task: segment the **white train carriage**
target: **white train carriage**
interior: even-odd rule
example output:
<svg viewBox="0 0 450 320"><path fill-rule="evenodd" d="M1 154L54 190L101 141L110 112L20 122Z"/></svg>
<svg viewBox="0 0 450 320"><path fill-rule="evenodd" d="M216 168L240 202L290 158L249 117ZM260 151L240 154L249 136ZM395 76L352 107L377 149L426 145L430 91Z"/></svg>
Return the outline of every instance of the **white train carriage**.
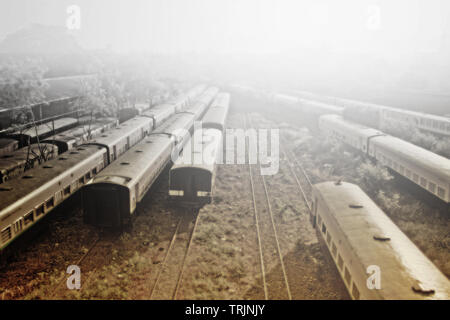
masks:
<svg viewBox="0 0 450 320"><path fill-rule="evenodd" d="M329 136L337 139L353 147L366 153L369 149L369 142L372 138L377 136L384 135L381 131L376 130L345 120L339 115L324 115L319 118L319 129Z"/></svg>
<svg viewBox="0 0 450 320"><path fill-rule="evenodd" d="M170 136L163 134L153 134L126 152L122 157L92 179L82 190L83 207L84 221L89 224L102 227L116 228L128 224L138 204L170 160L170 156L174 145L174 139Z"/></svg>
<svg viewBox="0 0 450 320"><path fill-rule="evenodd" d="M139 142L153 130L153 121L151 118L138 116L127 121L121 124L114 129L104 133L89 143L106 147L108 151L108 162L111 163L133 146Z"/></svg>
<svg viewBox="0 0 450 320"><path fill-rule="evenodd" d="M202 119L202 124L203 128L214 128L223 131L226 121L228 114L230 102L230 93L220 93L217 97L213 102L208 110Z"/></svg>
<svg viewBox="0 0 450 320"><path fill-rule="evenodd" d="M191 147L185 147L182 154L174 164L169 173L169 197L179 203L188 204L199 204L210 203L213 195L217 160L222 158L222 131L217 129L199 129L194 134L187 145Z"/></svg>
<svg viewBox="0 0 450 320"><path fill-rule="evenodd" d="M326 134L362 151L378 161L382 164L410 180L422 188L438 197L447 203L450 203L449 192L450 194L450 160L427 150L397 138L382 133L382 132L345 120L341 117L336 115L325 115L320 117L319 122L319 126Z"/></svg>
<svg viewBox="0 0 450 320"><path fill-rule="evenodd" d="M376 300L381 299L393 300L438 299L448 300L450 296L450 284L447 278L409 239L389 218L358 186L348 183L325 182L317 184L313 187L313 210L312 221L320 237L328 249L335 263L350 296L354 299Z"/></svg>
<svg viewBox="0 0 450 320"><path fill-rule="evenodd" d="M422 130L442 135L450 136L450 120L449 118L436 115L394 108L384 107L381 112L382 116L382 121L399 122L407 124Z"/></svg>
<svg viewBox="0 0 450 320"><path fill-rule="evenodd" d="M31 169L20 178L8 181L0 186L0 230L1 234L0 243L0 250L2 250L21 234L33 225L72 194L108 164L106 148L87 145L71 151L70 156L61 156L48 162L42 166Z"/></svg>
<svg viewBox="0 0 450 320"><path fill-rule="evenodd" d="M376 158L382 164L418 185L424 189L438 197L445 202L450 203L450 160L420 147L392 136L381 136L372 139L369 145L369 155Z"/></svg>

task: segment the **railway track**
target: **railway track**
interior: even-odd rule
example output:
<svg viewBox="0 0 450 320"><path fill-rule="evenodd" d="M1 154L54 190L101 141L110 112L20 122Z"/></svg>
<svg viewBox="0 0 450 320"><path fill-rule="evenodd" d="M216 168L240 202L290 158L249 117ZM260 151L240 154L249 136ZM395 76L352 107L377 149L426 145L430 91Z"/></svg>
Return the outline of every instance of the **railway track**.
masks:
<svg viewBox="0 0 450 320"><path fill-rule="evenodd" d="M274 220L273 210L271 206L269 193L264 176L260 174L261 170L261 164L259 160L257 165L248 164L252 195L255 223L257 234L263 286L265 300L286 299L292 300L292 297L281 250L276 226ZM247 129L247 124L251 124L247 115L245 117L245 126Z"/></svg>
<svg viewBox="0 0 450 320"><path fill-rule="evenodd" d="M106 239L103 234L99 233L97 238L92 242L85 252L77 261L72 264L80 267L81 271L85 270L84 265L85 262L89 262L88 257L95 257L96 255L102 257L104 256L104 250L100 244ZM60 297L58 296L64 295L64 291L68 290L66 286L62 285L67 281L67 274L64 274L61 280L56 284L50 297L50 299ZM90 270L89 274L81 283L81 288L85 287L89 284L89 280L92 274L95 273L96 267L95 267Z"/></svg>
<svg viewBox="0 0 450 320"><path fill-rule="evenodd" d="M185 264L191 247L193 236L194 236L198 221L198 213L196 209L191 209L189 214L183 213L177 224L176 228L172 237L168 248L165 253L164 257L159 268L157 276L151 288L150 299L157 300L162 300L177 299L181 285L185 268Z"/></svg>

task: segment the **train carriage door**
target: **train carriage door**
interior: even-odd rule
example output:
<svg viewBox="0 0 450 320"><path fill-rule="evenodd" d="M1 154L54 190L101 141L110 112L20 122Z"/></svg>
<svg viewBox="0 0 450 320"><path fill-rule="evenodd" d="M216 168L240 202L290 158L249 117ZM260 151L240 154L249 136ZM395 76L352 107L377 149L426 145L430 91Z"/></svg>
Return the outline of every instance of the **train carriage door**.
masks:
<svg viewBox="0 0 450 320"><path fill-rule="evenodd" d="M316 223L317 207L317 199L315 196L312 202L311 213L310 220L311 218L311 223L314 229L316 227Z"/></svg>
<svg viewBox="0 0 450 320"><path fill-rule="evenodd" d="M115 160L117 157L117 149L115 144L113 147L113 153L111 158L111 162Z"/></svg>

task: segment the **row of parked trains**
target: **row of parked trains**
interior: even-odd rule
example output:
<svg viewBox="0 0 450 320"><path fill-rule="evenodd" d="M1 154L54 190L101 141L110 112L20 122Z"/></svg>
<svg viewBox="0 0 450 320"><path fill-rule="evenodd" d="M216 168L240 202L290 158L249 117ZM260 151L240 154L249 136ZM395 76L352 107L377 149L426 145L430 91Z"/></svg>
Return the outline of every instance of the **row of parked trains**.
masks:
<svg viewBox="0 0 450 320"><path fill-rule="evenodd" d="M287 107L292 110L315 114L318 118L319 129L330 137L337 139L350 146L359 150L397 174L407 179L421 188L432 194L437 198L446 203L450 203L450 159L443 157L423 148L384 133L377 129L368 127L345 118L343 110L339 107L322 102L300 99L289 95L273 95L274 103Z"/></svg>
<svg viewBox="0 0 450 320"><path fill-rule="evenodd" d="M159 132L160 135L169 137L177 143L181 137L172 135L172 131L180 122L172 123L186 116L200 117L197 113L202 112L201 106L209 103L217 93L218 88L209 88L193 103L193 92L201 92L205 87L197 87L166 105L149 109L141 114L110 129L106 130L96 137L82 144L69 148L70 142L64 146L69 149L55 158L28 170L23 175L6 181L0 185L0 250L6 248L10 243L98 174L105 168L115 163L115 160L152 133ZM117 165L122 166L128 161L123 160ZM64 136L57 143L64 143ZM135 153L133 149L127 155ZM88 216L87 220L95 221ZM50 140L55 142L55 137ZM134 190L139 192L139 187ZM167 109L173 111L167 113Z"/></svg>
<svg viewBox="0 0 450 320"><path fill-rule="evenodd" d="M214 87L209 89L192 105L171 117L168 121L157 128L141 142L133 147L117 161L97 175L84 187L82 193L84 216L87 223L102 227L117 228L129 223L133 216L137 206L164 168L170 163L175 163L169 173L169 195L177 197L178 203L190 204L194 203L209 202L213 188L215 173L215 159L221 145L222 132L228 110L229 100L229 95L225 93L218 93L218 89ZM202 121L203 125L200 133L204 139L201 145L202 151L207 150L206 154L212 155L212 161L206 162L202 159L199 163L193 162L181 165L177 162L182 153L196 153L195 149L186 146L194 140L198 133L194 131L196 121ZM208 119L206 126L204 119Z"/></svg>

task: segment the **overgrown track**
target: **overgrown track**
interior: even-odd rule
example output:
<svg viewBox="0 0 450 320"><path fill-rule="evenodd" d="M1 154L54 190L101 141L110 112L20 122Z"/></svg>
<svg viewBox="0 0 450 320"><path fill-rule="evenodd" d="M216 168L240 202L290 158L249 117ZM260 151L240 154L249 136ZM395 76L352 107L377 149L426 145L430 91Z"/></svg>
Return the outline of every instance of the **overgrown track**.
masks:
<svg viewBox="0 0 450 320"><path fill-rule="evenodd" d="M182 282L186 259L189 254L193 237L194 236L198 221L198 211L189 207L189 213L184 213L179 220L165 255L159 268L157 276L151 288L150 299L160 300L177 299L178 293Z"/></svg>
<svg viewBox="0 0 450 320"><path fill-rule="evenodd" d="M264 175L261 175L261 164L258 158L258 165L248 164L253 205L260 257L262 279L265 299L287 299L292 300L291 293L282 255L278 238L277 229L275 224L268 190ZM246 129L248 124L252 125L246 114ZM274 264L274 260L280 263Z"/></svg>

